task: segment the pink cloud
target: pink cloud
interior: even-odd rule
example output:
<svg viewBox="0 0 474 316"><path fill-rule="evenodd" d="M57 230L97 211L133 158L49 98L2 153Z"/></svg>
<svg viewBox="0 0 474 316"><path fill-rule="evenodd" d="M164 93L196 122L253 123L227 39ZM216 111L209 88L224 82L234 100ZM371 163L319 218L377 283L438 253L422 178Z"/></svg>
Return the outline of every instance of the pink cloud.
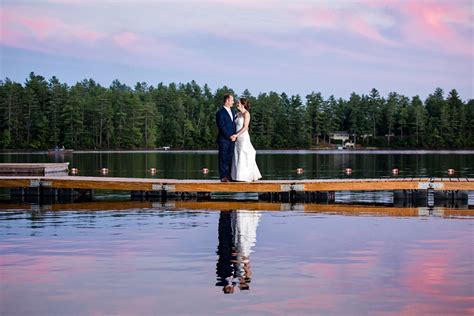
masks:
<svg viewBox="0 0 474 316"><path fill-rule="evenodd" d="M453 1L431 0L420 1L412 0L402 1L384 0L376 1L370 0L363 3L371 10L377 9L388 10L399 13L402 18L398 18L397 27L400 33L400 41L408 45L413 45L439 51L447 51L456 54L469 55L473 55L472 36L462 34L461 29L467 30L467 34L472 33L473 25L472 2L468 1Z"/></svg>
<svg viewBox="0 0 474 316"><path fill-rule="evenodd" d="M14 34L18 40L6 42L4 37L0 38L1 43L7 45L19 45L22 49L29 45L32 50L41 42L43 47L47 47L47 43L51 40L72 41L78 40L93 43L106 35L90 29L83 25L78 25L68 24L61 20L56 18L44 17L30 17L20 10L10 9L4 9L0 12L0 16L3 22L1 30L5 35Z"/></svg>
<svg viewBox="0 0 474 316"><path fill-rule="evenodd" d="M399 46L399 44L395 41L388 39L381 34L376 28L372 26L364 20L358 17L353 16L349 18L348 25L351 31L361 36L378 43L383 44L390 46Z"/></svg>
<svg viewBox="0 0 474 316"><path fill-rule="evenodd" d="M65 26L61 21L55 19L47 18L25 18L20 16L16 16L12 15L14 16L10 16L13 21L17 22L20 26L25 27L28 31L32 33L37 37L41 39L44 39L50 36L54 35L54 31Z"/></svg>
<svg viewBox="0 0 474 316"><path fill-rule="evenodd" d="M113 38L116 44L122 47L129 47L135 43L137 39L137 35L131 32L123 32L114 36L113 37Z"/></svg>
<svg viewBox="0 0 474 316"><path fill-rule="evenodd" d="M336 12L325 9L318 9L320 10L315 10L305 13L303 13L301 19L301 23L305 26L317 28L336 28L338 21L338 16Z"/></svg>
<svg viewBox="0 0 474 316"><path fill-rule="evenodd" d="M338 32L342 32L348 34L353 34L362 37L371 41L390 46L399 46L399 43L384 36L380 30L381 26L376 24L375 22L371 22L358 11L337 9L316 8L295 9L295 19L304 27L308 27L322 31L328 29ZM301 19L297 17L301 15Z"/></svg>
<svg viewBox="0 0 474 316"><path fill-rule="evenodd" d="M473 55L472 39L467 35L462 35L461 28L472 31L473 25L472 5L469 11L469 2L429 0L423 1L409 0L405 1L381 0L368 0L360 2L358 7L351 7L350 2L345 6L340 6L336 8L324 7L310 7L295 9L294 20L302 26L324 31L328 29L338 32L360 36L373 42L392 47L413 45L425 48L451 52L456 54ZM390 36L383 34L384 29L392 31ZM365 16L361 12L369 15Z"/></svg>
<svg viewBox="0 0 474 316"><path fill-rule="evenodd" d="M73 30L71 34L75 37L84 41L92 43L97 41L102 38L105 37L105 34L95 31L84 28L76 30Z"/></svg>
<svg viewBox="0 0 474 316"><path fill-rule="evenodd" d="M19 9L8 9L0 10L0 17L2 24L0 31L0 44L8 46L46 53L51 53L82 58L100 60L104 59L130 63L130 54L140 57L172 56L168 53L176 47L169 42L164 42L152 37L128 31L124 31L116 33L112 31L108 33L92 29L88 26L45 16L35 16L31 13L26 13ZM138 58L134 60L144 60L144 58Z"/></svg>
<svg viewBox="0 0 474 316"><path fill-rule="evenodd" d="M456 30L455 25L472 25L472 21L470 21L469 14L453 2L436 2L438 1L420 3L415 1L410 1L400 6L400 11L405 14L406 22L402 27L403 34L408 41L414 43L418 43L427 46L435 44L440 45L445 49L453 52L467 54L473 54L472 47L472 38L463 38L460 33Z"/></svg>

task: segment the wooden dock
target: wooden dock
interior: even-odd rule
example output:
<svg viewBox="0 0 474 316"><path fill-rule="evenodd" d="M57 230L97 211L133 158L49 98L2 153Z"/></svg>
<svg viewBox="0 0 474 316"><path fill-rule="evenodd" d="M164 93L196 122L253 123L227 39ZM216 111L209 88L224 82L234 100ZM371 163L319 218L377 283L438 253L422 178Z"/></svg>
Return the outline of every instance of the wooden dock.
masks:
<svg viewBox="0 0 474 316"><path fill-rule="evenodd" d="M467 191L474 191L474 178L399 178L401 177L370 179L317 179L295 180L266 180L248 183L244 182L229 182L223 183L218 180L196 180L106 177L68 176L68 163L51 163L49 164L0 164L0 188L10 188L11 196L36 196L41 197L75 196L79 195L92 199L94 190L118 190L131 192L132 198L137 199L159 198L165 201L167 197L185 196L190 194L202 198L209 198L210 194L223 193L258 193L260 199L275 202L325 202L334 201L335 191L393 191L395 196L405 199L427 199L429 205L434 206L433 199L444 200L467 200Z"/></svg>
<svg viewBox="0 0 474 316"><path fill-rule="evenodd" d="M64 163L0 163L0 176L56 176L67 176L69 172L68 165L69 167L69 162Z"/></svg>
<svg viewBox="0 0 474 316"><path fill-rule="evenodd" d="M197 192L206 193L225 192L234 193L238 192L261 193L284 192L316 192L339 191L422 190L447 191L469 191L474 190L474 178L390 178L368 179L318 179L296 180L266 180L248 183L242 182L229 182L223 183L217 180L191 180L169 179L135 178L103 177L68 176L46 176L42 177L30 176L0 176L0 188L33 188L68 189L109 190L176 192Z"/></svg>

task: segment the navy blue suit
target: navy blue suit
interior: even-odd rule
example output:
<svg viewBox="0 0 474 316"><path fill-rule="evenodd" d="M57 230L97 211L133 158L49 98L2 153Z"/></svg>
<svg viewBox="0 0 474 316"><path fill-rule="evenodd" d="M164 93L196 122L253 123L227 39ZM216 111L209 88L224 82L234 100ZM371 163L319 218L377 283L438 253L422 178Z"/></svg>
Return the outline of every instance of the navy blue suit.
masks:
<svg viewBox="0 0 474 316"><path fill-rule="evenodd" d="M234 120L230 116L226 109L222 106L216 113L216 121L218 129L218 135L217 139L219 150L218 156L219 164L219 174L221 179L225 177L230 179L230 175L233 153L234 155L234 142L230 140L230 136L236 133L236 128ZM235 118L235 114L232 110L233 117Z"/></svg>

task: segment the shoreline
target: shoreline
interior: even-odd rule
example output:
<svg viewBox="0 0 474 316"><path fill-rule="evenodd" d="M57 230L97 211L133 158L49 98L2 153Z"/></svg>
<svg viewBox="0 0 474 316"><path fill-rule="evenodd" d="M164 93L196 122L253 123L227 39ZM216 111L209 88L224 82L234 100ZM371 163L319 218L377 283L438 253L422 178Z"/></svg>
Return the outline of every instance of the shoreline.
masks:
<svg viewBox="0 0 474 316"><path fill-rule="evenodd" d="M345 154L343 155L352 154L474 154L474 149L455 149L451 150L445 149L441 150L431 149L353 149L349 150L327 149L277 149L273 150L264 149L260 150L257 150L257 154ZM74 154L96 154L100 153L104 154L119 153L149 153L170 154L174 153L191 154L199 154L218 153L217 149L199 149L201 150L183 149L175 150L171 149L167 150L159 149L139 149L137 150L76 150L72 152L64 153L49 153L49 155L59 155L66 156ZM0 151L0 154L8 155L21 154L48 154L48 150L36 151L13 151Z"/></svg>

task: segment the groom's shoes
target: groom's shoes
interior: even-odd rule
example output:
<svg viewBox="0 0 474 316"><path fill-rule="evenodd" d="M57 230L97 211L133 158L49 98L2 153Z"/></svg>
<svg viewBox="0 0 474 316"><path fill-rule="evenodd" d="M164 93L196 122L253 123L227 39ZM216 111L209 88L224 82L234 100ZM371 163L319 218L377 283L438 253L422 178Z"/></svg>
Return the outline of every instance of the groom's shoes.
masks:
<svg viewBox="0 0 474 316"><path fill-rule="evenodd" d="M221 180L221 182L230 182L230 179L227 177L223 177Z"/></svg>

